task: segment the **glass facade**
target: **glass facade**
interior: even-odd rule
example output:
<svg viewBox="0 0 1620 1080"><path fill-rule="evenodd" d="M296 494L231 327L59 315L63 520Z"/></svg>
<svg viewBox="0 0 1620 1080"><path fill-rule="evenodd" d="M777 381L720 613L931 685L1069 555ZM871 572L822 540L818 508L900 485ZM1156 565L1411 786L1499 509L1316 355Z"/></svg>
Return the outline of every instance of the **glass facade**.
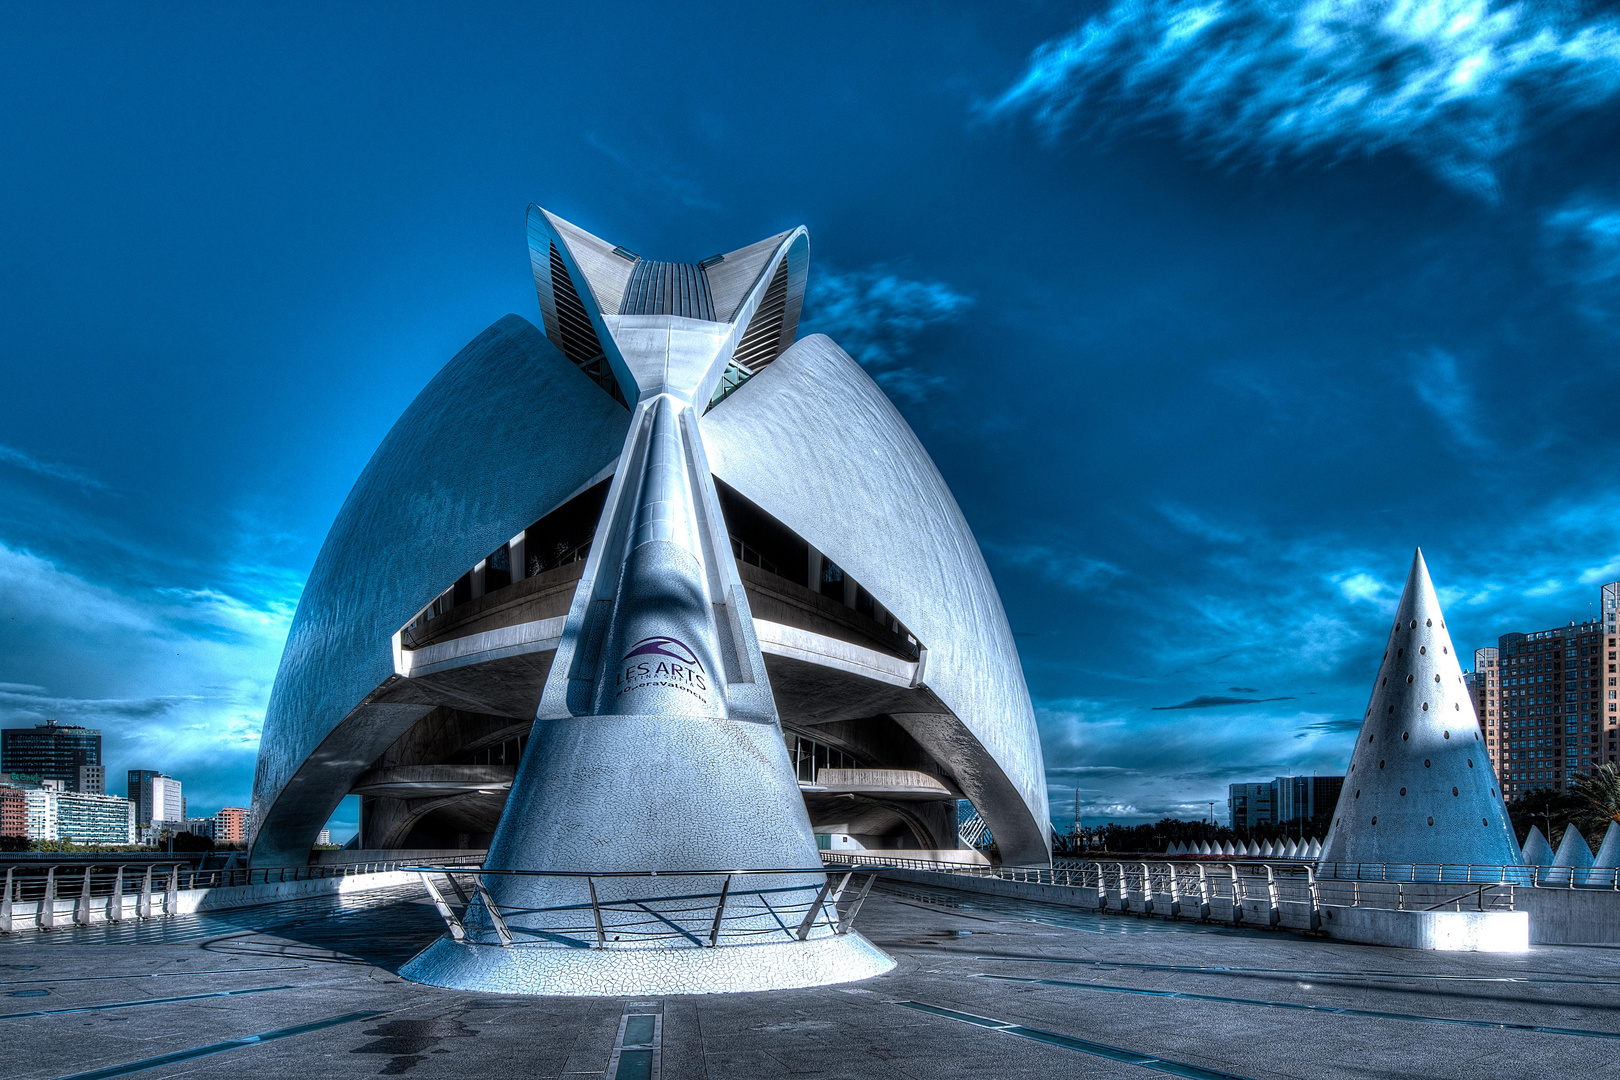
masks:
<svg viewBox="0 0 1620 1080"><path fill-rule="evenodd" d="M31 728L10 728L0 731L0 772L19 773L62 782L63 791L80 791L80 768L87 766L101 767L101 730L48 722Z"/></svg>

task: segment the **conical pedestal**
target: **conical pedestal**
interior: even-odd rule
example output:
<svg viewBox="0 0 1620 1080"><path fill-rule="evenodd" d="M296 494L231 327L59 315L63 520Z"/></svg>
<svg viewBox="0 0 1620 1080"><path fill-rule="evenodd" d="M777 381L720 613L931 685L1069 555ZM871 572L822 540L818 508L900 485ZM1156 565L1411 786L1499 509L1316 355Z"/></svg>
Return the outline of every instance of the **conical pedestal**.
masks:
<svg viewBox="0 0 1620 1080"><path fill-rule="evenodd" d="M1324 874L1354 877L1366 872L1391 878L1469 879L1468 867L1518 867L1520 855L1461 671L1422 553L1416 552L1321 858ZM1478 868L1470 879L1481 880Z"/></svg>

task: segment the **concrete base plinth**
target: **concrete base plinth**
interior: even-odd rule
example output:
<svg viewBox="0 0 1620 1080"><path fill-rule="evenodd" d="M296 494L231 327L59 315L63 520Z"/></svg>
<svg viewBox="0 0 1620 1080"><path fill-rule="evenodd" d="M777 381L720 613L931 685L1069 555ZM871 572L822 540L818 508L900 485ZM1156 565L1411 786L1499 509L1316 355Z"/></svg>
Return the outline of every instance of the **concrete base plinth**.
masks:
<svg viewBox="0 0 1620 1080"><path fill-rule="evenodd" d="M1514 953L1529 951L1529 917L1526 911L1492 911L1398 910L1364 907L1323 906L1322 930L1330 937L1363 943L1423 950Z"/></svg>
<svg viewBox="0 0 1620 1080"><path fill-rule="evenodd" d="M453 989L515 994L585 996L723 993L790 989L855 981L882 974L894 968L896 962L856 932L806 940L701 948L580 949L545 945L492 946L456 943L444 936L399 969L402 977L412 981Z"/></svg>

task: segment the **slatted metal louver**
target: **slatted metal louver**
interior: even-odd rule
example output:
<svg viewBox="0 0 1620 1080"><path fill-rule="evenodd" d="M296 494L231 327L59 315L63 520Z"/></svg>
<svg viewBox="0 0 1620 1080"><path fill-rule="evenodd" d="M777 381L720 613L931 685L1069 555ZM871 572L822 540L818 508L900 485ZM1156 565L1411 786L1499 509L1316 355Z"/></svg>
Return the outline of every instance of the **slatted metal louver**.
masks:
<svg viewBox="0 0 1620 1080"><path fill-rule="evenodd" d="M788 275L787 262L785 258L779 265L762 301L752 317L733 356L733 362L750 373L756 373L776 359L781 350L787 297Z"/></svg>
<svg viewBox="0 0 1620 1080"><path fill-rule="evenodd" d="M671 315L714 321L714 311L706 277L697 265L640 260L635 266L620 307L620 314Z"/></svg>
<svg viewBox="0 0 1620 1080"><path fill-rule="evenodd" d="M549 250L552 291L560 338L559 344L565 356L622 404L626 403L600 342L556 246L552 244Z"/></svg>

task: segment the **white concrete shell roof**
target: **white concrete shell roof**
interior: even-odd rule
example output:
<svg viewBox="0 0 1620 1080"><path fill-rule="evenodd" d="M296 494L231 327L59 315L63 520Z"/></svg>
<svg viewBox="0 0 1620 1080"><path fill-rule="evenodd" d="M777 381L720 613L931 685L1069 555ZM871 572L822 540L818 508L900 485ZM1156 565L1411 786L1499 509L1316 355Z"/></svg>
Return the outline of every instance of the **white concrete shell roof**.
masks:
<svg viewBox="0 0 1620 1080"><path fill-rule="evenodd" d="M512 314L485 331L435 377L391 429L342 507L312 570L290 632L266 716L255 783L254 863L302 863L317 830L371 762L434 707L412 697L411 679L396 673L393 636L473 565L525 528L612 471L628 428L630 412L525 320ZM794 342L700 419L700 431L713 473L850 573L921 642L927 654L906 708L883 707L946 771L978 808L1008 863L1048 862L1048 811L1040 745L1031 704L1003 607L973 535L929 455L899 413L856 362L824 336ZM716 305L747 316L776 279L787 282L771 317L791 336L808 261L808 239L799 229L731 253L707 271ZM558 241L586 314L605 340L602 304L635 259L543 212L530 215L530 240ZM537 285L546 322L550 264L536 247ZM620 364L619 385L633 394L637 383Z"/></svg>
<svg viewBox="0 0 1620 1080"><path fill-rule="evenodd" d="M479 335L434 377L390 430L340 509L307 581L276 676L261 737L253 797L257 836L253 857L262 864L304 863L313 838L361 771L427 710L403 703L360 707L377 688L395 678L392 635L475 562L570 496L618 458L630 415L566 359L526 320L510 314Z"/></svg>
<svg viewBox="0 0 1620 1080"><path fill-rule="evenodd" d="M1028 690L1002 604L972 532L933 461L892 403L857 363L825 335L803 338L704 418L701 429L713 473L802 536L852 575L913 632L928 650L924 681L952 713L895 716L922 744L957 772L956 780L978 807L1007 863L1046 861L1045 821L1049 818L1042 753Z"/></svg>

